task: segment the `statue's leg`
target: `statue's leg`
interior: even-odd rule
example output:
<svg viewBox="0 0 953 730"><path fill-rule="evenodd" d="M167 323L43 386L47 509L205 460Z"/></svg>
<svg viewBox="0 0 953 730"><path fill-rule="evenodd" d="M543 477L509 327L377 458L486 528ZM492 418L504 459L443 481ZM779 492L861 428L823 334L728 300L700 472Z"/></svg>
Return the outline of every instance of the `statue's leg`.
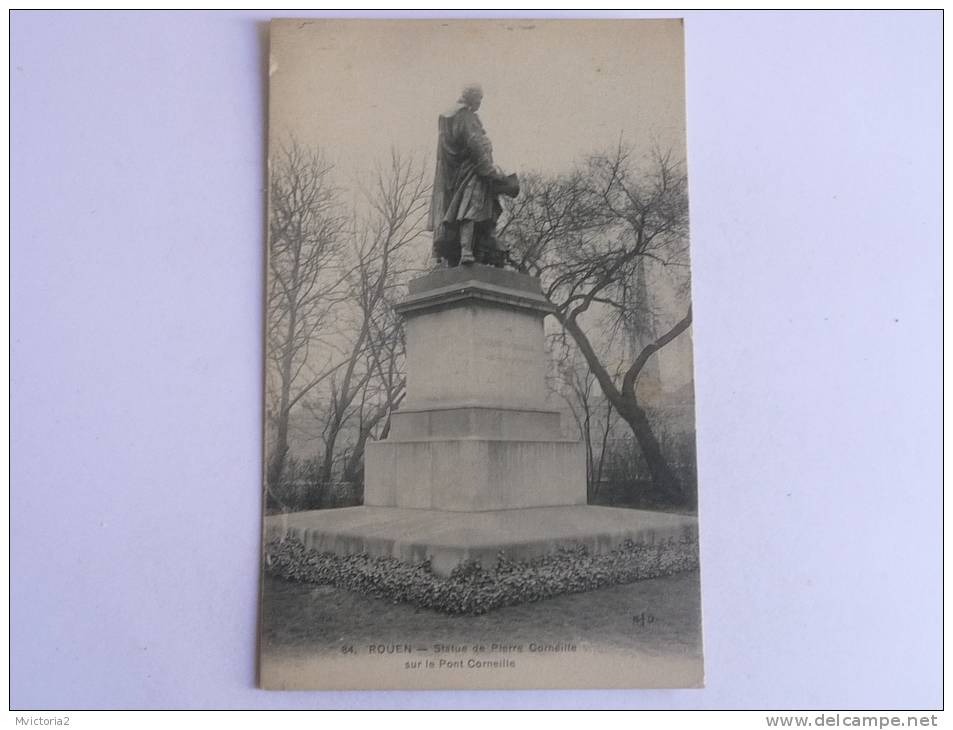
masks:
<svg viewBox="0 0 953 730"><path fill-rule="evenodd" d="M478 263L503 269L503 261L504 253L495 235L496 225L496 220L489 220L477 224L475 233L474 250L475 259Z"/></svg>
<svg viewBox="0 0 953 730"><path fill-rule="evenodd" d="M432 268L440 268L446 265L447 254L446 251L446 224L441 224L433 231L433 238L430 261Z"/></svg>
<svg viewBox="0 0 953 730"><path fill-rule="evenodd" d="M445 266L445 262L442 253L441 247L435 235L434 242L432 248L430 260L430 264L432 269L442 268Z"/></svg>
<svg viewBox="0 0 953 730"><path fill-rule="evenodd" d="M474 263L473 245L475 226L474 220L464 220L460 226L460 265L465 265Z"/></svg>

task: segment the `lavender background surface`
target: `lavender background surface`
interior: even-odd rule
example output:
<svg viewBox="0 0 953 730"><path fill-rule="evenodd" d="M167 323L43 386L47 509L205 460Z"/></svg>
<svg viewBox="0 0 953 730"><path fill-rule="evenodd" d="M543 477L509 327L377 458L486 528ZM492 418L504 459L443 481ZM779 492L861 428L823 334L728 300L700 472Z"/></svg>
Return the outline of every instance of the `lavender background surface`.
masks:
<svg viewBox="0 0 953 730"><path fill-rule="evenodd" d="M267 13L12 13L12 349L11 702L16 709L149 708L517 707L723 708L934 708L941 703L941 17L940 13L690 13L685 15L705 641L707 689L690 691L270 693L254 689L260 521L261 352Z"/></svg>

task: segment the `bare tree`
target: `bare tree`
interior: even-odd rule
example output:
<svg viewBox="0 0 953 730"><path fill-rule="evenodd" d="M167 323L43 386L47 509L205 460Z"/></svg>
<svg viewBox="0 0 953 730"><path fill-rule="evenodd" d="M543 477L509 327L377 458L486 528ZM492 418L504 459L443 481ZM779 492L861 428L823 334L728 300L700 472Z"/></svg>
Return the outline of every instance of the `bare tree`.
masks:
<svg viewBox="0 0 953 730"><path fill-rule="evenodd" d="M378 168L372 187L364 191L368 213L354 217L351 233L351 256L354 261L346 282L350 316L338 319L339 331L353 333L339 368L329 379L330 396L327 404L322 437L324 446L321 481L330 482L334 474L338 441L344 427L355 417L359 420L356 441L344 459L344 474L352 478L359 474L365 443L378 424L386 419L399 402L403 388L403 344L402 331L392 312L397 290L405 283L410 266L412 244L422 235L429 193L423 166L392 151L388 166Z"/></svg>
<svg viewBox="0 0 953 730"><path fill-rule="evenodd" d="M567 404L585 448L586 454L587 488L587 499L591 504L598 495L604 469L610 432L617 421L617 415L612 406L602 395L592 370L584 359L580 362L578 347L574 347L563 331L551 338L551 349L556 365L556 381L551 387Z"/></svg>
<svg viewBox="0 0 953 730"><path fill-rule="evenodd" d="M393 308L393 303L386 301L372 321L372 331L368 341L366 369L369 374L360 398L360 404L357 410L356 437L343 466L343 480L353 482L363 482L364 453L367 440L372 437L385 438L389 431L390 417L405 396L406 375L404 367L405 357L405 344L403 327Z"/></svg>
<svg viewBox="0 0 953 730"><path fill-rule="evenodd" d="M270 204L267 310L268 410L273 429L268 458L267 485L276 485L282 477L288 452L289 415L297 403L334 372L334 367L315 350L330 315L337 291L344 278L336 262L342 244L345 219L341 214L339 192L330 181L331 166L318 150L308 150L292 139L274 151L269 170Z"/></svg>
<svg viewBox="0 0 953 730"><path fill-rule="evenodd" d="M655 152L645 165L638 166L627 148L621 144L612 154L595 155L571 174L553 178L527 177L521 197L507 212L508 216L501 229L519 268L540 277L546 297L555 307L555 318L575 342L608 401L631 428L646 461L656 491L670 500L681 500L682 488L667 461L635 390L638 378L649 359L691 326L691 307L686 303L686 313L638 352L626 352L633 321L645 316L649 304L634 291L639 266L650 260L662 267L680 268L688 279L688 222L687 183L683 165L667 154ZM617 371L609 364L626 356L625 367Z"/></svg>

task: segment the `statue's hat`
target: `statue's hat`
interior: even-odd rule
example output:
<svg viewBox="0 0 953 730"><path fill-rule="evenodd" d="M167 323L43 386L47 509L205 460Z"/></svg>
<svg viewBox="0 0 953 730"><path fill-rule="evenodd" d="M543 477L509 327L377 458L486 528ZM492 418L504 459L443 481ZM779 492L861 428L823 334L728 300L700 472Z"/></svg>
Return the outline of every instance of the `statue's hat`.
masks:
<svg viewBox="0 0 953 730"><path fill-rule="evenodd" d="M518 176L514 173L495 181L494 186L494 193L505 195L508 197L514 198L518 196L520 191L520 186Z"/></svg>

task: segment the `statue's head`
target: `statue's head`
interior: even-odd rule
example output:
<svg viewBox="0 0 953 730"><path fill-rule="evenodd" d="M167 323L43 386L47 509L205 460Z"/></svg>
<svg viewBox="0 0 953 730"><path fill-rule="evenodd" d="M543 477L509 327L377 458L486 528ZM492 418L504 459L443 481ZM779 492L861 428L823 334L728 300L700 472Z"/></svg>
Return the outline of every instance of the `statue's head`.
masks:
<svg viewBox="0 0 953 730"><path fill-rule="evenodd" d="M464 104L475 112L479 109L483 98L483 90L480 84L476 83L468 83L463 89L460 99L460 103Z"/></svg>

